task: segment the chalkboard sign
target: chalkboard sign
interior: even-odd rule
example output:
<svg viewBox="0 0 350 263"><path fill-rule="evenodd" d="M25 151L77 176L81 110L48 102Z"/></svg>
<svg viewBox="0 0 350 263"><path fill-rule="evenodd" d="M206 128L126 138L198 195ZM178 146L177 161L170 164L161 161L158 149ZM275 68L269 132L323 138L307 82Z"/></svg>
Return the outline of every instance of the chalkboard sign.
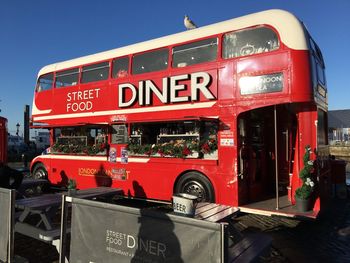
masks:
<svg viewBox="0 0 350 263"><path fill-rule="evenodd" d="M127 128L125 124L120 124L122 125L112 125L112 134L111 143L114 144L126 144L127 142L128 135Z"/></svg>
<svg viewBox="0 0 350 263"><path fill-rule="evenodd" d="M57 142L61 145L87 145L87 137L85 136L62 136L57 138Z"/></svg>

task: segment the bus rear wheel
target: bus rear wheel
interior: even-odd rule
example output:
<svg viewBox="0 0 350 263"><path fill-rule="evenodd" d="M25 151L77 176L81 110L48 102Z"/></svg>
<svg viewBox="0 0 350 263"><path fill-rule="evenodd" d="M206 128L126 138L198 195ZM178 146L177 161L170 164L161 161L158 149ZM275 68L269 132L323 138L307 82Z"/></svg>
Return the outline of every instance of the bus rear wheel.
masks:
<svg viewBox="0 0 350 263"><path fill-rule="evenodd" d="M203 175L197 172L189 172L180 177L175 187L175 193L185 193L197 196L198 197L198 201L203 202L215 202L215 197L213 188L211 182Z"/></svg>
<svg viewBox="0 0 350 263"><path fill-rule="evenodd" d="M44 165L40 163L36 165L33 171L32 177L35 179L46 179L48 178L47 173L47 171Z"/></svg>

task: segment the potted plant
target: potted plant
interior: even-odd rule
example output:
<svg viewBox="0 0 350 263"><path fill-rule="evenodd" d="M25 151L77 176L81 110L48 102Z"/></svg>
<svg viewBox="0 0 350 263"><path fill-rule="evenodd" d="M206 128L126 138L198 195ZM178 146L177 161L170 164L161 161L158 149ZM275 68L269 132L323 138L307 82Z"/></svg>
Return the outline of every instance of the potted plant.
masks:
<svg viewBox="0 0 350 263"><path fill-rule="evenodd" d="M313 161L310 160L311 149L309 145L308 144L305 148L305 153L303 159L304 166L302 170L300 171L299 176L299 177L302 181L302 185L298 188L296 189L295 193L296 207L299 212L305 212L310 210L311 208L311 203L313 196L314 188L315 184L313 180L314 167L313 166Z"/></svg>
<svg viewBox="0 0 350 263"><path fill-rule="evenodd" d="M75 196L77 191L76 186L77 188L76 180L74 179L70 179L69 178L67 187L68 191L68 196Z"/></svg>

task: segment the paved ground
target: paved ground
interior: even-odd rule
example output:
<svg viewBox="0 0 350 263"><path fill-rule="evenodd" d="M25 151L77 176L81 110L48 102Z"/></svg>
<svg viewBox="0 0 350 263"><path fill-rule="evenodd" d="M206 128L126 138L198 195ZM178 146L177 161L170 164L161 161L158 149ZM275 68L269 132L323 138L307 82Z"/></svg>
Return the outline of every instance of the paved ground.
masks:
<svg viewBox="0 0 350 263"><path fill-rule="evenodd" d="M302 221L290 219L274 217L267 217L255 215L245 215L235 219L236 225L241 231L263 232L273 237L272 248L269 254L261 261L268 262L350 262L350 199L343 200L333 199L330 207L317 221Z"/></svg>
<svg viewBox="0 0 350 263"><path fill-rule="evenodd" d="M15 249L14 251L15 255L21 256L29 261L29 263L57 263L59 258L58 254L55 247L34 239L15 233Z"/></svg>

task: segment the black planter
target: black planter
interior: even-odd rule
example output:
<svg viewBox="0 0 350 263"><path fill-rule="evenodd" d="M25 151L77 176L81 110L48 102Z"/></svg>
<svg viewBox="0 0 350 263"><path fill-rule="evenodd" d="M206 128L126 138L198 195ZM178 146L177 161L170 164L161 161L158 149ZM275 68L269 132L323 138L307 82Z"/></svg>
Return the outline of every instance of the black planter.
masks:
<svg viewBox="0 0 350 263"><path fill-rule="evenodd" d="M298 212L305 212L310 211L311 207L311 198L307 199L300 199L296 197L295 199L296 201L296 208Z"/></svg>
<svg viewBox="0 0 350 263"><path fill-rule="evenodd" d="M68 196L72 196L70 197L76 196L77 192L77 189L68 189Z"/></svg>

